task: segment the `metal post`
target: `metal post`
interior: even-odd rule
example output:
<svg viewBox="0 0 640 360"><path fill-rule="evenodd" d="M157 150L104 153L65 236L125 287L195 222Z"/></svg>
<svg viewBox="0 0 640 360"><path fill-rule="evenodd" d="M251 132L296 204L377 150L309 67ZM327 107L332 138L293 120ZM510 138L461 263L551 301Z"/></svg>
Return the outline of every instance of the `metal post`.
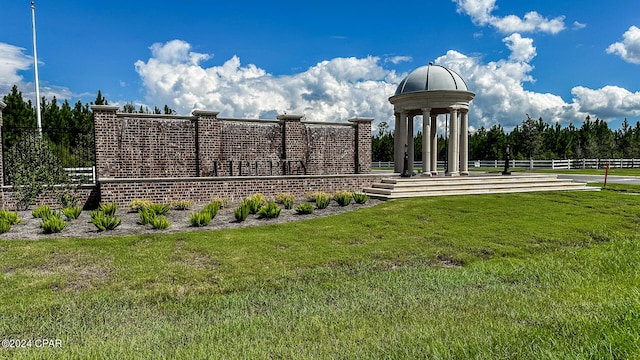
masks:
<svg viewBox="0 0 640 360"><path fill-rule="evenodd" d="M40 99L39 84L38 65L36 45L36 36L35 13L35 6L34 1L31 1L32 25L33 48L34 64L35 89L36 97L35 101L36 105L36 109L37 127L39 135L42 136L42 127L41 118Z"/></svg>

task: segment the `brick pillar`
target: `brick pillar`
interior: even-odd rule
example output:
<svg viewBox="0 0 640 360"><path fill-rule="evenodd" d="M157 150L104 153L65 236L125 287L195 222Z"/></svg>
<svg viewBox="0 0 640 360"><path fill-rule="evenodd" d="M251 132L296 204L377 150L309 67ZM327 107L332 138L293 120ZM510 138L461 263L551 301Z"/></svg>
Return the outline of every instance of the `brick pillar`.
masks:
<svg viewBox="0 0 640 360"><path fill-rule="evenodd" d="M92 105L91 108L93 112L94 128L95 158L96 177L98 182L102 178L113 178L117 176L120 169L119 162L118 144L120 133L120 126L116 114L119 108L118 106L102 105Z"/></svg>
<svg viewBox="0 0 640 360"><path fill-rule="evenodd" d="M360 174L367 174L371 172L372 151L371 128L371 124L374 118L355 118L347 120L354 124L355 131L354 158L355 168L353 173Z"/></svg>
<svg viewBox="0 0 640 360"><path fill-rule="evenodd" d="M283 160L283 173L295 173L295 171L299 169L299 161L302 161L305 167L307 166L305 153L307 148L306 137L306 127L301 121L303 115L289 114L278 115L277 119L281 122L283 139L282 146L283 146L281 159ZM291 164L292 168L286 168Z"/></svg>
<svg viewBox="0 0 640 360"><path fill-rule="evenodd" d="M222 172L222 164L218 164L218 168L214 169L214 163L218 158L217 154L219 153L220 145L220 122L216 116L220 113L215 111L195 110L191 114L196 117L196 152L198 164L198 174L195 176L208 177L206 176L225 175L217 172Z"/></svg>

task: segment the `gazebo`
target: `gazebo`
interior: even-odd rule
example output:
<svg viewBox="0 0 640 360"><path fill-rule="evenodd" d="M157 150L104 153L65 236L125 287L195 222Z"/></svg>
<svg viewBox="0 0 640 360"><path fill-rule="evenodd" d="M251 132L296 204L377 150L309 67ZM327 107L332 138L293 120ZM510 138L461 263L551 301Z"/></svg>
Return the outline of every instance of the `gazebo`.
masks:
<svg viewBox="0 0 640 360"><path fill-rule="evenodd" d="M401 81L395 93L389 100L394 106L395 124L394 149L394 171L399 173L403 170L405 146L407 147L409 161L408 166L409 174L413 174L414 153L413 142L414 130L413 125L415 116L422 115L423 121L422 126L422 156L423 176L434 176L438 174L437 167L437 116L441 114L450 114L449 139L446 176L468 175L468 113L470 101L474 98L475 94L469 91L465 82L459 74L445 67L429 63L429 65L417 68Z"/></svg>

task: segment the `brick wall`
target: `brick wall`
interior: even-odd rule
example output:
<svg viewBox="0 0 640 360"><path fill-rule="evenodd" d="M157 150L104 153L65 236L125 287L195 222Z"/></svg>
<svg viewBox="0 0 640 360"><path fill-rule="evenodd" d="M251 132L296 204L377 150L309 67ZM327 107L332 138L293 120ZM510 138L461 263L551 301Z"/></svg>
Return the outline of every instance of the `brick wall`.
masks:
<svg viewBox="0 0 640 360"><path fill-rule="evenodd" d="M96 171L99 179L123 178L145 178L258 175L310 174L314 175L368 173L370 169L371 153L371 119L351 119L349 124L313 123L304 122L301 115L281 114L276 121L217 118L218 112L196 111L189 117L137 114L118 114L116 106L93 105L96 151Z"/></svg>
<svg viewBox="0 0 640 360"><path fill-rule="evenodd" d="M307 192L322 191L330 193L340 190L359 191L375 182L379 182L385 175L366 174L366 175L287 176L267 177L229 177L207 178L181 178L146 180L137 181L128 179L109 179L100 183L101 202L117 202L122 206L127 206L134 199L138 198L167 203L173 200L190 200L196 203L206 203L215 197L227 198L236 201L256 193L261 193L272 199L279 193L288 192L297 197L303 197Z"/></svg>

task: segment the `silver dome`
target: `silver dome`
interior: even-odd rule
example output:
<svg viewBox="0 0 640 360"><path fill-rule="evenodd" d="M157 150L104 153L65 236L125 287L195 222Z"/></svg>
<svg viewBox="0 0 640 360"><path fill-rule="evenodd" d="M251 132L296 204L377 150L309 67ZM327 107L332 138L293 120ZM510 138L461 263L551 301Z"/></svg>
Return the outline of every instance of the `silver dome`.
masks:
<svg viewBox="0 0 640 360"><path fill-rule="evenodd" d="M445 67L438 65L429 64L418 68L413 71L402 80L394 94L397 95L414 92L441 90L460 91L468 91L467 85L460 75L453 71Z"/></svg>

